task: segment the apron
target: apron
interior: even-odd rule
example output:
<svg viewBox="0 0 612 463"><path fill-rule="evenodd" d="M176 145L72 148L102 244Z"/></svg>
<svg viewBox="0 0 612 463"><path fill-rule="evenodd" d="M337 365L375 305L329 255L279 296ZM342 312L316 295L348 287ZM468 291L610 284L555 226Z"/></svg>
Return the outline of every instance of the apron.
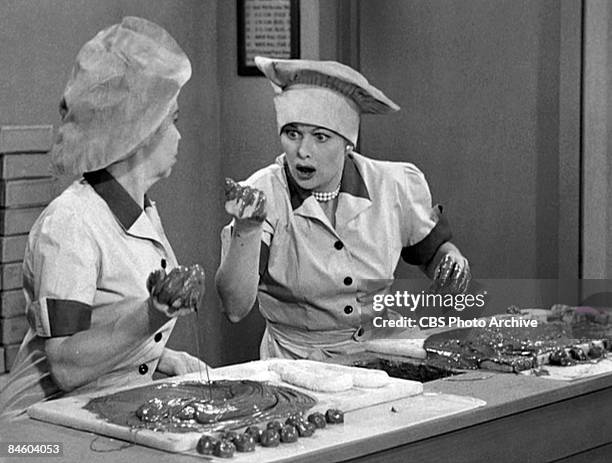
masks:
<svg viewBox="0 0 612 463"><path fill-rule="evenodd" d="M362 352L366 349L364 343L370 340L393 338L398 339L420 337L415 334L421 331L417 328L374 328L366 330L358 329L352 329L320 331L309 331L272 322L266 320L266 326L260 346L260 359L265 360L271 358L324 360L339 356ZM401 315L395 311L387 310L387 319L400 319Z"/></svg>

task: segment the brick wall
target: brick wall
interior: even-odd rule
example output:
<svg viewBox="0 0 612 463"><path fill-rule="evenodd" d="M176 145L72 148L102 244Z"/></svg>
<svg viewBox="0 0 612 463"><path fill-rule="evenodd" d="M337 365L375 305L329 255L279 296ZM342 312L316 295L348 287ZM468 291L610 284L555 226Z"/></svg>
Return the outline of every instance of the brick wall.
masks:
<svg viewBox="0 0 612 463"><path fill-rule="evenodd" d="M25 314L25 299L22 287L22 264L28 233L34 222L43 209L57 194L57 182L51 174L49 153L53 138L53 129L49 124L39 126L0 126L0 385L3 381L2 374L9 371L28 327Z"/></svg>

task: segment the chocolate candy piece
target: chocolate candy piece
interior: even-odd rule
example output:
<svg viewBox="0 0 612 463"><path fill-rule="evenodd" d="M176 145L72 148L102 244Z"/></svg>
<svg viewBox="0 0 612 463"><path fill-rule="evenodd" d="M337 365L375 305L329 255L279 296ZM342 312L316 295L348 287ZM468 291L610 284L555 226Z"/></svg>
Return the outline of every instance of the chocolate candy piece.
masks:
<svg viewBox="0 0 612 463"><path fill-rule="evenodd" d="M214 449L216 442L217 444L217 439L209 435L204 434L199 438L196 448L197 452L201 454L208 455L213 454Z"/></svg>
<svg viewBox="0 0 612 463"><path fill-rule="evenodd" d="M284 443L290 443L297 442L298 438L298 432L295 426L286 424L282 428L280 432L280 441Z"/></svg>
<svg viewBox="0 0 612 463"><path fill-rule="evenodd" d="M587 356L583 349L577 346L573 346L575 347L570 348L569 353L570 357L574 360L581 361L585 361L587 360Z"/></svg>
<svg viewBox="0 0 612 463"><path fill-rule="evenodd" d="M207 424L211 423L215 421L216 417L214 414L209 413L206 409L202 408L196 407L195 418L198 423Z"/></svg>
<svg viewBox="0 0 612 463"><path fill-rule="evenodd" d="M600 358L604 356L605 352L603 348L603 345L598 345L593 342L591 345L587 355L591 359L596 359Z"/></svg>
<svg viewBox="0 0 612 463"><path fill-rule="evenodd" d="M226 440L232 442L236 441L235 440L239 435L237 432L233 431L225 431L220 437L221 440Z"/></svg>
<svg viewBox="0 0 612 463"><path fill-rule="evenodd" d="M280 435L276 430L271 428L267 428L262 432L261 437L261 445L264 447L275 447L279 445L280 441Z"/></svg>
<svg viewBox="0 0 612 463"><path fill-rule="evenodd" d="M147 422L156 422L161 420L167 415L168 411L167 407L160 398L154 398L149 400L144 404L139 407L136 412L137 417L142 421Z"/></svg>
<svg viewBox="0 0 612 463"><path fill-rule="evenodd" d="M225 458L230 458L234 455L236 448L234 444L230 441L222 439L216 442L214 446L213 454L218 457Z"/></svg>
<svg viewBox="0 0 612 463"><path fill-rule="evenodd" d="M301 422L296 425L296 427L299 437L311 437L314 433L316 428L314 424L310 422Z"/></svg>
<svg viewBox="0 0 612 463"><path fill-rule="evenodd" d="M252 426L247 427L243 433L251 435L256 443L259 443L261 440L261 436L263 431L257 426L256 425L252 425Z"/></svg>
<svg viewBox="0 0 612 463"><path fill-rule="evenodd" d="M255 450L256 443L253 436L249 433L244 433L239 435L235 438L233 442L238 452L251 452Z"/></svg>
<svg viewBox="0 0 612 463"><path fill-rule="evenodd" d="M182 420L189 420L194 418L195 416L196 411L194 406L189 404L187 405L186 405L182 408L176 413L175 417Z"/></svg>
<svg viewBox="0 0 612 463"><path fill-rule="evenodd" d="M568 353L563 348L559 348L550 354L549 358L549 362L551 365L564 366L569 365L572 361Z"/></svg>
<svg viewBox="0 0 612 463"><path fill-rule="evenodd" d="M299 423L304 422L304 418L301 414L297 413L291 415L286 419L285 424L296 426Z"/></svg>
<svg viewBox="0 0 612 463"><path fill-rule="evenodd" d="M343 423L344 421L344 413L341 411L337 409L330 409L326 411L325 418L327 422L328 423L332 424L336 424Z"/></svg>
<svg viewBox="0 0 612 463"><path fill-rule="evenodd" d="M267 423L267 429L273 429L279 433L283 426L281 422L280 424L280 421L275 420Z"/></svg>
<svg viewBox="0 0 612 463"><path fill-rule="evenodd" d="M316 412L311 414L307 417L308 421L308 422L313 423L316 429L321 429L326 427L326 421L325 417L322 413L318 412Z"/></svg>

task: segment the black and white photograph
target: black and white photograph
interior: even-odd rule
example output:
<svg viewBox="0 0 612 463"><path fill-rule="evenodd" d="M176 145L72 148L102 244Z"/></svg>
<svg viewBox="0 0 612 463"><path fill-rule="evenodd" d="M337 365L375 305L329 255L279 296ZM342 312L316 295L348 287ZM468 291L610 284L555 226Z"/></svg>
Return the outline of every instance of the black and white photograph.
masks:
<svg viewBox="0 0 612 463"><path fill-rule="evenodd" d="M77 463L233 461L266 463L351 462L505 462L608 463L612 461L612 12L610 0L0 0L0 461Z"/></svg>

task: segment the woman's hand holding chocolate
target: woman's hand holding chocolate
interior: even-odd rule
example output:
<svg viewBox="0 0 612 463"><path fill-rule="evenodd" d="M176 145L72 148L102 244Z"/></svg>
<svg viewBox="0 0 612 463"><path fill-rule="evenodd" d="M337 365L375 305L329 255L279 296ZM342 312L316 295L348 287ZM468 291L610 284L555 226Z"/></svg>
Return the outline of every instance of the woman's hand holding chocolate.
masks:
<svg viewBox="0 0 612 463"><path fill-rule="evenodd" d="M264 193L260 190L247 186L243 186L229 178L225 178L225 210L238 221L252 221L258 223L264 222L266 216L266 198Z"/></svg>
<svg viewBox="0 0 612 463"><path fill-rule="evenodd" d="M153 272L149 275L147 282L147 288L150 294L150 300L153 307L170 317L180 316L188 314L198 309L201 299L205 291L205 276L204 271L200 265L196 264L189 267L179 266L166 273L164 269L160 269Z"/></svg>

